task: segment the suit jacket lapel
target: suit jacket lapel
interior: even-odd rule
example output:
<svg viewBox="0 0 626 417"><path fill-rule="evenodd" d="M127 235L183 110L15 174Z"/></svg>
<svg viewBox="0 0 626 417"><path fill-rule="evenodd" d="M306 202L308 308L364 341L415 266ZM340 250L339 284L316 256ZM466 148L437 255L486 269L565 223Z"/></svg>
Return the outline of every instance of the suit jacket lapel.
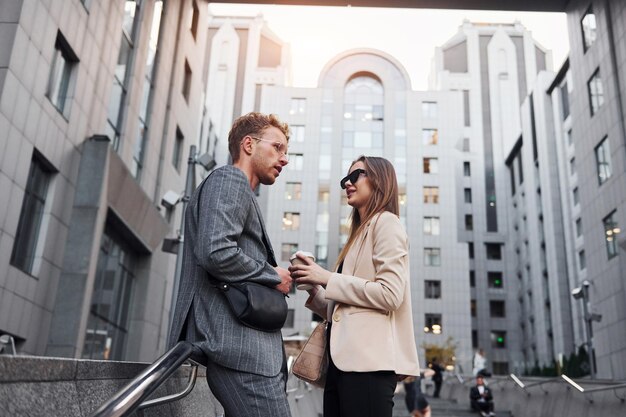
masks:
<svg viewBox="0 0 626 417"><path fill-rule="evenodd" d="M262 239L266 248L268 252L268 262L273 266L277 266L277 264L273 249L267 235L263 219L260 208L258 204L256 196L252 192L252 197L253 205L258 216L262 234Z"/></svg>

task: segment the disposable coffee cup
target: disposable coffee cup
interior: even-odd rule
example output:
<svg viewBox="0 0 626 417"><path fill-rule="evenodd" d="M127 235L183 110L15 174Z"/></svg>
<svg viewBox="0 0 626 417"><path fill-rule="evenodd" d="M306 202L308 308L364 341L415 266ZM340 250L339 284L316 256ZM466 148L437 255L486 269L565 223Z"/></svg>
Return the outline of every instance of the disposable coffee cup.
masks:
<svg viewBox="0 0 626 417"><path fill-rule="evenodd" d="M296 253L292 254L290 258L289 259L290 262L293 266L301 264L305 264L305 262L301 260L301 259L297 257L297 254L301 254L309 258L310 258L314 263L316 259L315 257L312 253L304 251L297 251ZM295 287L299 290L309 290L313 288L313 286L309 284L299 284Z"/></svg>

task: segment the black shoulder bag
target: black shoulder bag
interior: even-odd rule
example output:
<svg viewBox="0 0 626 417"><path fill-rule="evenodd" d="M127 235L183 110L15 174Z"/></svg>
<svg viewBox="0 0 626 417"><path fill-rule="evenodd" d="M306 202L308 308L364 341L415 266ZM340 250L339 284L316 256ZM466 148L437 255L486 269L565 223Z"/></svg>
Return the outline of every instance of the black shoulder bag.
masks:
<svg viewBox="0 0 626 417"><path fill-rule="evenodd" d="M288 308L284 294L275 288L251 281L245 281L229 283L212 280L215 288L219 289L227 301L233 313L243 325L260 331L273 332L280 330L283 326L287 318ZM273 266L277 266L273 251L267 240L264 229L262 232L262 239L268 253L267 262ZM199 216L200 190L197 205L197 216ZM200 186L204 186L204 181Z"/></svg>

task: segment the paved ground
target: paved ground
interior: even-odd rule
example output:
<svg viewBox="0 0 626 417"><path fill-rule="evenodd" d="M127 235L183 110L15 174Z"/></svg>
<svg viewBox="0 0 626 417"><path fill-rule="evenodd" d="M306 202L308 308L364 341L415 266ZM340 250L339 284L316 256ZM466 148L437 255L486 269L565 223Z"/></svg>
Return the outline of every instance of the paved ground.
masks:
<svg viewBox="0 0 626 417"><path fill-rule="evenodd" d="M478 417L478 414L469 410L468 404L460 404L447 400L441 399L437 399L427 396L427 397L432 409L432 417ZM409 417L409 414L406 408L404 400L404 393L399 393L394 396L395 405L393 417ZM511 414L504 412L498 412L496 417L509 417Z"/></svg>

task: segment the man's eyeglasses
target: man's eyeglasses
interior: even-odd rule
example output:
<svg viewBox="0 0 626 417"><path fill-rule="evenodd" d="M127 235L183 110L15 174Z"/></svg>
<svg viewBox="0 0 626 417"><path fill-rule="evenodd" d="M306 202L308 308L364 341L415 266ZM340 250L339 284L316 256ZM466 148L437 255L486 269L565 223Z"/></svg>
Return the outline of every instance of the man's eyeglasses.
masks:
<svg viewBox="0 0 626 417"><path fill-rule="evenodd" d="M343 190L344 188L345 190L347 181L351 181L351 184L355 184L362 174L363 175L367 175L366 171L363 169L356 169L353 171L345 177L340 181L340 185Z"/></svg>
<svg viewBox="0 0 626 417"><path fill-rule="evenodd" d="M287 145L283 144L283 143L257 137L250 135L248 135L252 138L258 141L261 141L271 143L280 156L284 156L288 161L289 158Z"/></svg>

